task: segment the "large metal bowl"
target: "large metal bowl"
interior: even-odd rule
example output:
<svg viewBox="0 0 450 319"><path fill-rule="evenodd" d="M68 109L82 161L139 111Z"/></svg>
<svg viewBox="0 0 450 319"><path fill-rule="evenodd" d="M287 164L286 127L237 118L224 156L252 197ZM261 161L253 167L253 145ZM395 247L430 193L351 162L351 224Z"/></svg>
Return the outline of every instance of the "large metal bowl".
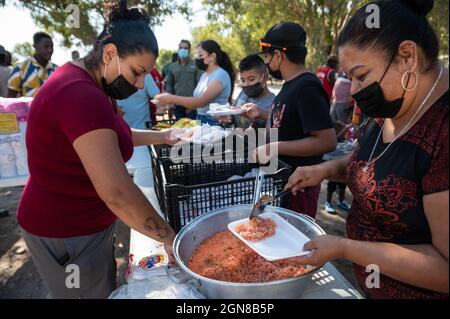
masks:
<svg viewBox="0 0 450 319"><path fill-rule="evenodd" d="M197 246L203 241L215 234L228 229L228 223L245 218L249 216L252 206L250 205L240 205L215 210L200 216L195 219L187 225L179 232L174 241L174 255L178 263L184 272L193 280L199 291L209 298L232 299L282 299L297 298L301 297L305 287L310 283L315 272L319 270L317 268L302 276L288 279L259 283L240 283L220 281L204 277L192 271L187 267L189 260ZM274 212L278 214L311 239L326 233L314 221L311 217L278 207L271 206L267 206L265 212Z"/></svg>

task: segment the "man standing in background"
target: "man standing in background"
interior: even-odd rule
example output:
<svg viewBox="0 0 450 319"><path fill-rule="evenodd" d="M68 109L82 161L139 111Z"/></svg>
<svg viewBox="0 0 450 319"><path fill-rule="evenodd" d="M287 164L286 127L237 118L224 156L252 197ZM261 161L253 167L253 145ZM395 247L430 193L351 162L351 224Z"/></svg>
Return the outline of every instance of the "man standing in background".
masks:
<svg viewBox="0 0 450 319"><path fill-rule="evenodd" d="M10 69L7 65L7 55L6 51L3 46L0 45L0 97L6 97L7 95L8 85L8 79L10 71Z"/></svg>
<svg viewBox="0 0 450 319"><path fill-rule="evenodd" d="M47 34L43 32L37 32L33 37L33 45L35 50L35 54L25 61L14 66L9 77L8 86L8 97L12 98L24 96L29 97L34 97L38 90L49 76L56 70L57 66L50 61L53 53L53 43L51 37Z"/></svg>
<svg viewBox="0 0 450 319"><path fill-rule="evenodd" d="M165 91L168 93L180 96L192 97L195 89L202 73L196 66L194 62L190 58L191 43L187 40L181 40L179 45L178 56L179 58L177 62L172 63L165 80ZM197 114L196 110L188 111L185 107L176 105L174 112L176 119L187 117L192 119L196 119Z"/></svg>
<svg viewBox="0 0 450 319"><path fill-rule="evenodd" d="M12 65L12 56L10 52L6 50L5 53L6 51L6 56L5 65L9 67L13 66Z"/></svg>

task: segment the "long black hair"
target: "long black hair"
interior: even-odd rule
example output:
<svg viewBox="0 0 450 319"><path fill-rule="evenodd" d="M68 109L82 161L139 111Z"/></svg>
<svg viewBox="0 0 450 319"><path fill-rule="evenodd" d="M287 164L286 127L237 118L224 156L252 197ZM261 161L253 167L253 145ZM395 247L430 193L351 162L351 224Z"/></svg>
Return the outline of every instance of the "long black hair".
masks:
<svg viewBox="0 0 450 319"><path fill-rule="evenodd" d="M227 72L230 77L231 83L231 90L230 95L228 101L230 104L232 101L232 97L234 89L234 85L236 76L232 63L227 53L224 52L216 41L212 40L206 40L198 44L201 48L210 54L214 53L216 54L217 64Z"/></svg>
<svg viewBox="0 0 450 319"><path fill-rule="evenodd" d="M84 59L87 69L94 69L101 65L103 52L103 48L110 43L116 45L120 57L124 57L131 54L147 52L151 52L157 57L159 53L158 44L156 38L149 25L149 17L139 9L135 7L128 9L126 0L121 0L116 4L112 4L106 3L107 11L107 20L103 31L98 37L93 49Z"/></svg>
<svg viewBox="0 0 450 319"><path fill-rule="evenodd" d="M388 58L394 57L398 51L398 47L402 41L409 40L414 41L423 50L426 59L425 68L425 72L429 71L438 62L439 46L439 42L436 34L429 23L426 17L433 7L435 1L431 0L377 0L360 8L344 27L337 40L337 47L341 47L348 43L364 48L371 47L385 52ZM366 24L370 10L365 9L370 5L375 5L379 7L380 28L369 28Z"/></svg>

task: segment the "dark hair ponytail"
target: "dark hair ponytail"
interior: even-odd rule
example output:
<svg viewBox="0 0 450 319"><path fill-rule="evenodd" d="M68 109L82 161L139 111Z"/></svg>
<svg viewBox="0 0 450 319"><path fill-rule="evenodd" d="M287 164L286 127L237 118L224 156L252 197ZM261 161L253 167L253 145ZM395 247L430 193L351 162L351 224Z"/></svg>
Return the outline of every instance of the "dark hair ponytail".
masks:
<svg viewBox="0 0 450 319"><path fill-rule="evenodd" d="M102 61L103 49L109 43L116 45L119 57L124 57L131 54L147 52L151 52L157 57L159 53L158 44L156 38L149 25L149 17L136 7L128 9L126 0L120 0L117 5L105 1L107 20L105 24L104 29L98 37L93 49L84 59L87 69L94 69L100 65Z"/></svg>
<svg viewBox="0 0 450 319"><path fill-rule="evenodd" d="M431 0L377 0L360 8L355 14L347 23L342 30L337 41L337 46L341 47L348 43L364 48L371 47L385 51L388 59L394 57L398 51L398 47L402 41L409 40L414 41L423 51L425 55L426 61L424 68L425 72L430 70L438 62L439 48L439 42L435 32L429 23L426 17L433 7L435 1ZM378 6L380 14L380 28L367 28L366 23L369 13L365 9L370 5L374 5Z"/></svg>
<svg viewBox="0 0 450 319"><path fill-rule="evenodd" d="M231 85L231 90L228 102L231 103L234 89L234 85L236 76L232 63L227 53L223 51L220 46L216 41L212 40L208 40L201 42L199 46L203 49L210 54L215 53L217 58L217 64L227 72L230 77Z"/></svg>

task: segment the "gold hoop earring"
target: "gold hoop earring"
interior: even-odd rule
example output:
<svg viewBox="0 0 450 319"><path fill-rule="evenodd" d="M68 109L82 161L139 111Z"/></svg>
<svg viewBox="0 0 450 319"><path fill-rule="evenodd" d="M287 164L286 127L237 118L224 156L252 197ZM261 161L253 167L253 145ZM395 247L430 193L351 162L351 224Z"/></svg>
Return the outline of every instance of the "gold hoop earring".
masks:
<svg viewBox="0 0 450 319"><path fill-rule="evenodd" d="M402 86L403 89L408 92L416 89L419 81L419 76L417 72L415 71L406 71L402 76L401 82ZM409 77L408 80L408 81L405 86L404 82L405 84L405 76L408 74L414 74L415 78L415 82L413 87L412 88L408 88L407 86L409 81Z"/></svg>

